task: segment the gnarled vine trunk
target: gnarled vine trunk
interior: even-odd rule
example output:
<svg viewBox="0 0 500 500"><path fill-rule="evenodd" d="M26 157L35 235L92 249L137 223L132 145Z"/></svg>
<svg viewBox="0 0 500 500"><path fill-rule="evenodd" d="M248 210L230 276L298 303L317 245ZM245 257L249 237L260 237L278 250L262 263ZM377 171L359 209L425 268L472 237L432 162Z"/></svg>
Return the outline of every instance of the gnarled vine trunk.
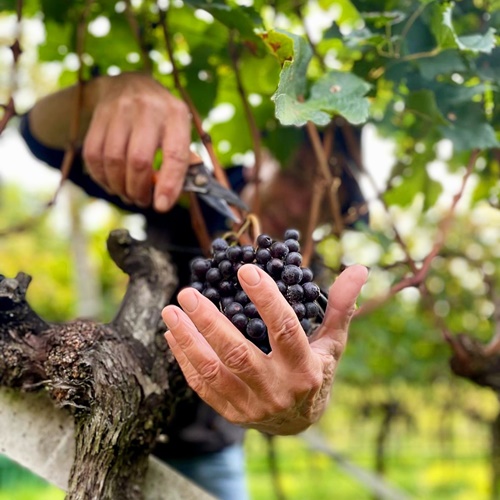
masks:
<svg viewBox="0 0 500 500"><path fill-rule="evenodd" d="M90 321L78 320L62 324L47 323L33 311L26 300L26 294L31 278L21 272L14 278L3 278L0 282L0 385L25 391L46 391L57 406L67 408L74 418L75 434L75 455L69 478L67 498L71 500L106 499L142 500L149 455L165 423L174 412L176 400L189 396L190 392L163 338L165 327L160 318L161 310L170 300L177 286L177 275L167 253L146 243L136 241L124 230L113 231L108 240L108 250L115 263L130 276L130 281L118 314L110 324L101 324Z"/></svg>

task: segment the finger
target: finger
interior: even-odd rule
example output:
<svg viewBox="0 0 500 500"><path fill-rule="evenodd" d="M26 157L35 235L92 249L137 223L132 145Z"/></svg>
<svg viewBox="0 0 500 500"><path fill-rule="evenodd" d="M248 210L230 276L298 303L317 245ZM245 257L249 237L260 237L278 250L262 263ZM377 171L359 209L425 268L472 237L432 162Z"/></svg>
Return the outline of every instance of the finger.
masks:
<svg viewBox="0 0 500 500"><path fill-rule="evenodd" d="M143 207L150 206L152 199L153 175L153 165L155 153L159 145L161 131L155 128L151 129L144 121L145 117L141 116L132 131L128 145L126 167L126 180L125 187L128 197L138 205Z"/></svg>
<svg viewBox="0 0 500 500"><path fill-rule="evenodd" d="M106 136L106 131L108 127L108 121L106 114L96 109L91 121L84 143L82 153L85 165L92 179L108 191L109 189L104 169L103 155L104 145L104 140Z"/></svg>
<svg viewBox="0 0 500 500"><path fill-rule="evenodd" d="M247 402L250 390L246 384L224 366L221 360L206 340L200 333L187 315L174 306L167 306L162 313L163 318L170 330L170 335L167 335L167 341L170 337L169 344L189 384L203 399L213 401L222 394L224 400L233 402L237 408L240 401Z"/></svg>
<svg viewBox="0 0 500 500"><path fill-rule="evenodd" d="M185 104L181 101L175 99L172 104L169 118L162 142L162 150L163 156L161 168L159 172L155 188L154 205L157 211L164 212L171 208L179 196L182 189L186 172L189 165L189 150L191 134L191 125L189 113Z"/></svg>
<svg viewBox="0 0 500 500"><path fill-rule="evenodd" d="M224 395L219 393L210 387L199 375L175 339L170 330L165 333L165 338L185 377L187 383L205 402L211 406L220 414L227 418L236 415L236 411Z"/></svg>
<svg viewBox="0 0 500 500"><path fill-rule="evenodd" d="M199 331L210 345L224 365L250 387L257 391L268 387L270 382L267 376L264 376L263 360L267 357L254 345L245 338L228 319L217 308L212 302L203 296L193 288L186 288L179 293L178 298L179 303Z"/></svg>
<svg viewBox="0 0 500 500"><path fill-rule="evenodd" d="M285 298L278 289L272 277L254 265L249 264L241 267L238 272L238 278L243 288L257 308L268 329L269 340L273 351L273 356L278 356L290 366L297 367L308 367L311 360L307 353L310 353L309 343L297 317Z"/></svg>
<svg viewBox="0 0 500 500"><path fill-rule="evenodd" d="M349 324L355 310L356 301L359 294L368 277L368 269L361 265L354 265L343 271L335 281L330 288L327 308L324 319L316 334L315 339L312 344L315 349L320 349L333 354L338 359L344 350L347 339Z"/></svg>
<svg viewBox="0 0 500 500"><path fill-rule="evenodd" d="M125 185L126 171L126 156L129 138L131 131L131 122L125 114L112 119L106 132L103 154L104 156L104 168L108 186L113 193L120 195L126 195Z"/></svg>

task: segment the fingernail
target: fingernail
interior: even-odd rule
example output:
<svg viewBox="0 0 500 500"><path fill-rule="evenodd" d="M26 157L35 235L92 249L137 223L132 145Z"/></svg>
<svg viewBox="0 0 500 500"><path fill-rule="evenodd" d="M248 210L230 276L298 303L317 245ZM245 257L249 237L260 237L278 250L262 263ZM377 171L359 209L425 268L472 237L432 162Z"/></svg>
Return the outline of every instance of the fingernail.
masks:
<svg viewBox="0 0 500 500"><path fill-rule="evenodd" d="M251 286L255 286L260 282L261 278L255 266L250 264L251 265L246 265L241 268L240 275L241 279L246 283Z"/></svg>
<svg viewBox="0 0 500 500"><path fill-rule="evenodd" d="M198 298L195 291L187 290L184 293L178 297L179 302L183 309L187 312L193 312L196 308L198 304Z"/></svg>
<svg viewBox="0 0 500 500"><path fill-rule="evenodd" d="M175 327L178 323L179 322L179 318L177 313L174 308L169 307L164 309L163 313L163 317L164 321L169 329L171 329L171 327Z"/></svg>
<svg viewBox="0 0 500 500"><path fill-rule="evenodd" d="M156 210L160 212L164 212L168 210L169 206L169 198L165 195L160 195L156 198L155 202L155 206Z"/></svg>

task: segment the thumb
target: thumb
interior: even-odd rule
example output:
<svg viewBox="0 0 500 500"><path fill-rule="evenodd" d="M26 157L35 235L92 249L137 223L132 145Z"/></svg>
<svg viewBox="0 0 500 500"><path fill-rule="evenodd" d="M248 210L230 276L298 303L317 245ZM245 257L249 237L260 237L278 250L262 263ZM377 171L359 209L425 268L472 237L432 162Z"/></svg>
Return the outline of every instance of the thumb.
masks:
<svg viewBox="0 0 500 500"><path fill-rule="evenodd" d="M315 348L331 354L333 350L335 358L339 358L343 351L347 342L348 330L351 319L355 310L356 301L363 286L366 282L368 277L368 270L365 266L359 265L353 265L342 272L332 285L329 291L328 303L324 319L316 334L316 338L313 342Z"/></svg>

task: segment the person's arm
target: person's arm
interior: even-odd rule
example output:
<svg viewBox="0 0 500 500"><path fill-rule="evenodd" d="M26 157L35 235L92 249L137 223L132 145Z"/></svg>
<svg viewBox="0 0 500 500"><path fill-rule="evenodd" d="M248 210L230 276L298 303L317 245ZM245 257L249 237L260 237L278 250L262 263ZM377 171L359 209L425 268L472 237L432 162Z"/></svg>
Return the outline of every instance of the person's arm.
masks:
<svg viewBox="0 0 500 500"><path fill-rule="evenodd" d="M367 269L359 264L344 271L330 288L328 305L323 322L314 334L311 341L307 338L293 310L279 291L273 279L256 266L249 264L241 267L237 275L243 288L254 303L267 326L272 352L267 356L244 337L212 302L191 287L179 292L178 299L182 309L168 305L163 311L163 318L169 330L165 337L189 384L198 395L230 422L271 434L287 435L301 432L319 419L327 405L336 368L346 344L349 324L355 309L355 302L367 277Z"/></svg>
<svg viewBox="0 0 500 500"><path fill-rule="evenodd" d="M83 149L83 159L90 176L111 194L116 194L128 202L144 207L149 206L154 200L154 207L161 212L168 210L176 201L181 191L190 156L191 121L189 112L184 102L171 95L163 86L148 76L136 73L127 73L113 77L103 76L84 83L78 140ZM77 99L77 87L73 86L50 95L39 101L29 113L29 123L32 134L41 144L58 149L65 149L70 139L71 122ZM155 154L158 149L162 150L163 160L154 191L153 201L153 175L152 168Z"/></svg>

